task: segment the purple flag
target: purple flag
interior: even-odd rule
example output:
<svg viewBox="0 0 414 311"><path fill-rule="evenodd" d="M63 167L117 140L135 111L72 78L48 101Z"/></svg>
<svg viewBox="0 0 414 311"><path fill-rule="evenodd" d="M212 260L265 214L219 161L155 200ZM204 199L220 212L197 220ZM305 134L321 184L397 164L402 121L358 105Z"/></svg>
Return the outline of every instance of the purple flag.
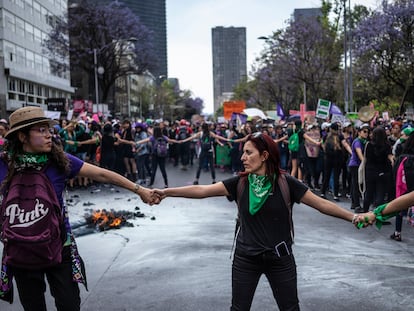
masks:
<svg viewBox="0 0 414 311"><path fill-rule="evenodd" d="M238 126L238 127L246 123L247 119L247 115L236 113L233 112L231 117L231 121L233 124L234 125Z"/></svg>
<svg viewBox="0 0 414 311"><path fill-rule="evenodd" d="M283 120L285 117L285 113L284 113L282 105L279 103L277 103L276 110L276 115L278 116Z"/></svg>
<svg viewBox="0 0 414 311"><path fill-rule="evenodd" d="M342 113L339 107L332 103L330 109L330 114L341 115L342 115Z"/></svg>

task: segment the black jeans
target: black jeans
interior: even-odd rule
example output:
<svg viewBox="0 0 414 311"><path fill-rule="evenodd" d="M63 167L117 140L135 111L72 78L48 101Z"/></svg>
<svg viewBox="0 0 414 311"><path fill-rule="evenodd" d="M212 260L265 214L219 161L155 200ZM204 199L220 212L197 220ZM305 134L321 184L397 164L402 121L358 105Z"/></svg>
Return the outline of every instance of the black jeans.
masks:
<svg viewBox="0 0 414 311"><path fill-rule="evenodd" d="M232 302L231 311L246 311L250 310L254 294L260 278L264 273L272 289L273 294L278 306L281 311L296 311L300 310L297 292L297 276L295 260L292 254L282 257L278 257L274 254L270 252L254 256L248 256L241 254L236 250L233 261L232 272Z"/></svg>
<svg viewBox="0 0 414 311"><path fill-rule="evenodd" d="M198 180L200 176L201 172L201 170L206 160L207 161L208 161L210 167L212 180L215 181L216 176L215 174L214 161L213 152L207 152L203 151L200 153L199 160L199 165L198 169L196 173L196 179Z"/></svg>
<svg viewBox="0 0 414 311"><path fill-rule="evenodd" d="M154 154L152 154L152 164L151 166L152 168L150 185L152 186L154 182L158 164L164 180L165 186L168 186L168 180L166 171L165 166L165 162L166 158L164 157L160 157Z"/></svg>
<svg viewBox="0 0 414 311"><path fill-rule="evenodd" d="M53 267L47 268L40 270L29 270L13 267L12 272L15 278L21 303L25 311L46 311L46 304L44 294L46 290L45 275L49 284L51 294L55 300L55 306L58 311L76 311L80 310L80 293L78 283L72 281L72 269L69 252L69 247L65 247L63 254L64 258L62 263Z"/></svg>

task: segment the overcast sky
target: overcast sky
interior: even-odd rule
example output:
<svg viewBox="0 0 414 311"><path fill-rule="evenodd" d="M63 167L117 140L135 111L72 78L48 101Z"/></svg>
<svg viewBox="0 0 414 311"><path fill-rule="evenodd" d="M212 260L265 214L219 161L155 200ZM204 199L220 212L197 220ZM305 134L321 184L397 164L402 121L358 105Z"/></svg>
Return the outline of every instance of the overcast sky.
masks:
<svg viewBox="0 0 414 311"><path fill-rule="evenodd" d="M193 96L202 98L205 104L204 113L213 113L213 89L212 64L211 29L217 26L233 27L246 27L247 63L247 71L250 72L252 63L264 46L263 40L259 40L258 37L271 35L274 30L285 28L295 8L314 8L320 6L321 0L166 0L167 4L168 71L169 77L179 78L181 89L188 89L193 92ZM380 1L376 0L351 0L351 6L358 3L375 8Z"/></svg>

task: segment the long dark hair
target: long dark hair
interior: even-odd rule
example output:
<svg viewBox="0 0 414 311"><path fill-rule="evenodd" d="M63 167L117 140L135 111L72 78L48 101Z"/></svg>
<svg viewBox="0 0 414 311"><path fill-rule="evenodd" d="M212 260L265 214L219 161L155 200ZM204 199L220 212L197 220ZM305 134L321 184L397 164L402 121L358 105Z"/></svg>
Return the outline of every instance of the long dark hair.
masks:
<svg viewBox="0 0 414 311"><path fill-rule="evenodd" d="M153 131L153 137L156 139L162 137L163 137L162 131L159 125L155 125L157 126L154 126Z"/></svg>
<svg viewBox="0 0 414 311"><path fill-rule="evenodd" d="M269 155L265 162L266 168L266 175L271 176L276 175L275 181L276 183L279 176L282 172L280 168L280 155L278 146L269 135L261 133L262 132L258 132L251 135L247 138L246 142L251 141L257 150L258 149L260 155L262 155L264 151L267 151ZM242 175L246 175L243 172Z"/></svg>
<svg viewBox="0 0 414 311"><path fill-rule="evenodd" d="M15 173L16 164L16 160L18 156L24 154L23 147L23 143L19 140L18 135L18 131L12 135L8 136L7 141L3 155L3 159L7 164L8 168L8 172L0 187L2 189L5 185L9 183L12 177ZM54 139L52 139L52 145L51 152L48 154L50 163L55 167L56 167L59 172L66 173L70 171L70 162L65 153L62 146L60 144L56 143ZM26 137L29 137L31 127L27 127L20 130Z"/></svg>

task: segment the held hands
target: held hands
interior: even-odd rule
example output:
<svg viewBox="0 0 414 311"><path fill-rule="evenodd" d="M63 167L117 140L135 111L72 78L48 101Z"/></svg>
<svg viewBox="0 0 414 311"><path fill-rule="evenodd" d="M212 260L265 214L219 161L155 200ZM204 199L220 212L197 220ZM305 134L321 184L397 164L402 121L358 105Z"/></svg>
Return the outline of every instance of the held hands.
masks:
<svg viewBox="0 0 414 311"><path fill-rule="evenodd" d="M158 189L150 189L142 187L140 187L140 190L139 195L142 201L145 203L150 205L159 204L163 198L164 199L167 195L164 192L164 190Z"/></svg>
<svg viewBox="0 0 414 311"><path fill-rule="evenodd" d="M369 212L365 213L355 214L352 220L352 222L358 229L368 227L366 226L372 225L375 223L376 217L374 213L372 212Z"/></svg>

